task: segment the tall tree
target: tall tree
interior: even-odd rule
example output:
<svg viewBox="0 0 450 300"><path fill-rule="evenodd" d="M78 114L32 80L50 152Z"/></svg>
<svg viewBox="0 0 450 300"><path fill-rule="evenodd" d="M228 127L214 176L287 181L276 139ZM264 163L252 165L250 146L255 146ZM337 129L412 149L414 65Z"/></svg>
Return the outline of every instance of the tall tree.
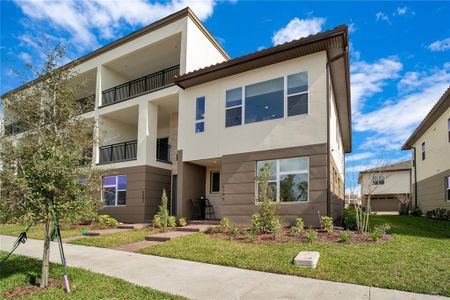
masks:
<svg viewBox="0 0 450 300"><path fill-rule="evenodd" d="M45 234L40 288L48 286L48 277L50 246L50 235L52 222L51 209L55 211L58 218L67 219L86 212L86 208L93 207L92 192L98 190L101 173L91 164L80 163L90 159L88 154L96 142L93 133L95 124L94 120L80 117L83 108L76 99L77 94L83 89L83 83L73 68L57 68L58 64L64 56L64 47L58 46L47 52L45 63L38 69L30 65L28 67L38 79L22 90L9 95L3 100L4 120L14 120L25 132L17 136L6 136L2 133L0 144L0 186L1 196L0 207L2 218L29 223L44 223Z"/></svg>

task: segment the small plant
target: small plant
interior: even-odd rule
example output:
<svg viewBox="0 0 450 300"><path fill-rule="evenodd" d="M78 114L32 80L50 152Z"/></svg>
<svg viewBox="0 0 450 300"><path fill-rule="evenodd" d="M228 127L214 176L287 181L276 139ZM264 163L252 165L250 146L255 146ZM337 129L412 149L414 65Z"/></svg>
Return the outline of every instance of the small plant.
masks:
<svg viewBox="0 0 450 300"><path fill-rule="evenodd" d="M352 238L352 237L351 233L347 230L346 231L342 231L339 236L341 242L345 243L350 241Z"/></svg>
<svg viewBox="0 0 450 300"><path fill-rule="evenodd" d="M168 227L173 228L175 228L177 224L176 219L176 217L174 216L169 216L168 219Z"/></svg>
<svg viewBox="0 0 450 300"><path fill-rule="evenodd" d="M162 229L162 223L160 215L156 214L155 214L153 218L152 224L154 228L158 229Z"/></svg>
<svg viewBox="0 0 450 300"><path fill-rule="evenodd" d="M187 224L186 217L181 217L178 221L178 223L180 227L184 227L188 225Z"/></svg>
<svg viewBox="0 0 450 300"><path fill-rule="evenodd" d="M307 230L306 231L306 237L308 241L308 242L312 243L313 242L317 239L317 232L310 226L311 227Z"/></svg>
<svg viewBox="0 0 450 300"><path fill-rule="evenodd" d="M391 231L391 226L387 223L386 223L382 225L376 225L375 224L374 229L379 231L382 235L389 233L390 229Z"/></svg>
<svg viewBox="0 0 450 300"><path fill-rule="evenodd" d="M290 228L290 230L289 234L292 236L296 236L300 234L304 229L304 222L302 218L296 218L295 225Z"/></svg>
<svg viewBox="0 0 450 300"><path fill-rule="evenodd" d="M369 234L372 240L375 241L379 240L382 237L383 233L379 230L381 229L375 228L374 227L374 231L373 229Z"/></svg>
<svg viewBox="0 0 450 300"><path fill-rule="evenodd" d="M98 222L100 226L115 227L119 225L118 221L110 216L106 214L104 214L99 216Z"/></svg>
<svg viewBox="0 0 450 300"><path fill-rule="evenodd" d="M211 234L215 232L215 227L211 226L208 226L204 232L207 234Z"/></svg>
<svg viewBox="0 0 450 300"><path fill-rule="evenodd" d="M351 207L345 209L343 216L343 225L345 229L350 230L355 230L357 229L356 216L356 212L355 208Z"/></svg>
<svg viewBox="0 0 450 300"><path fill-rule="evenodd" d="M254 242L256 240L257 236L257 235L253 230L249 230L251 231L247 231L245 234L245 237L246 239L251 241Z"/></svg>
<svg viewBox="0 0 450 300"><path fill-rule="evenodd" d="M421 217L423 214L422 209L421 211L420 207L418 207L414 208L411 212L411 215L414 216Z"/></svg>
<svg viewBox="0 0 450 300"><path fill-rule="evenodd" d="M259 234L261 233L261 229L260 216L259 214L254 214L252 215L251 226L251 231L255 233L255 234Z"/></svg>
<svg viewBox="0 0 450 300"><path fill-rule="evenodd" d="M322 216L321 219L321 223L322 223L324 228L329 234L333 232L334 229L333 224L333 218L328 216Z"/></svg>
<svg viewBox="0 0 450 300"><path fill-rule="evenodd" d="M450 220L450 210L448 209L442 208L438 208L430 211L427 211L426 216L433 219L442 220Z"/></svg>
<svg viewBox="0 0 450 300"><path fill-rule="evenodd" d="M230 223L228 218L225 217L221 219L219 226L221 232L226 232L230 227Z"/></svg>
<svg viewBox="0 0 450 300"><path fill-rule="evenodd" d="M165 231L168 225L169 213L167 206L168 201L165 189L164 188L163 193L161 199L161 205L159 206L159 210L157 214L154 216L153 221L153 225L155 228L159 228L163 233Z"/></svg>
<svg viewBox="0 0 450 300"><path fill-rule="evenodd" d="M238 235L241 231L240 227L236 225L231 225L233 226L229 226L228 235L228 239L230 240Z"/></svg>
<svg viewBox="0 0 450 300"><path fill-rule="evenodd" d="M271 229L272 227L271 232L273 234L273 238L276 239L280 236L281 230L281 224L278 218L276 218L272 220Z"/></svg>

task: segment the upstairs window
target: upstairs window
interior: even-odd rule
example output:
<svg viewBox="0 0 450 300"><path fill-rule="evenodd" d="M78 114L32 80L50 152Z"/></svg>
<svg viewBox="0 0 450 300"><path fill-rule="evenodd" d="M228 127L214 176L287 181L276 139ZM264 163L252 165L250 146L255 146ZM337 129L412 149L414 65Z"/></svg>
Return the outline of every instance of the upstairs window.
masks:
<svg viewBox="0 0 450 300"><path fill-rule="evenodd" d="M425 160L426 156L426 146L424 141L421 146L422 160Z"/></svg>
<svg viewBox="0 0 450 300"><path fill-rule="evenodd" d="M269 120L283 118L284 114L284 77L274 79L246 86L245 89L245 124Z"/></svg>
<svg viewBox="0 0 450 300"><path fill-rule="evenodd" d="M204 132L205 128L205 97L198 97L196 100L196 115L195 128L195 132L198 133Z"/></svg>
<svg viewBox="0 0 450 300"><path fill-rule="evenodd" d="M375 185L384 185L385 181L385 177L382 175L373 175L372 182Z"/></svg>
<svg viewBox="0 0 450 300"><path fill-rule="evenodd" d="M118 176L109 176L103 177L102 188L102 193L104 206L121 206L126 205L127 175L120 175Z"/></svg>
<svg viewBox="0 0 450 300"><path fill-rule="evenodd" d="M226 122L225 126L228 127L237 126L242 124L242 88L238 88L226 91Z"/></svg>
<svg viewBox="0 0 450 300"><path fill-rule="evenodd" d="M299 73L287 76L287 116L292 116L297 115L304 114L308 113L308 73L306 72Z"/></svg>

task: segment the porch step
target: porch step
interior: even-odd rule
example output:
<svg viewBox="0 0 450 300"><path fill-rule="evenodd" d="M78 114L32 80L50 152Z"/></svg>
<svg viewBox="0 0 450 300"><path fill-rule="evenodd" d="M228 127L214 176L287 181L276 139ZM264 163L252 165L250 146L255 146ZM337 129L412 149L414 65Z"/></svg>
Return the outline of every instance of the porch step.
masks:
<svg viewBox="0 0 450 300"><path fill-rule="evenodd" d="M220 224L220 220L192 220L187 223L194 225L218 225Z"/></svg>
<svg viewBox="0 0 450 300"><path fill-rule="evenodd" d="M191 227L188 226L184 227L179 227L175 230L182 232L200 232L200 228L196 227Z"/></svg>
<svg viewBox="0 0 450 300"><path fill-rule="evenodd" d="M117 226L117 229L133 229L136 227L133 225L125 224L121 224Z"/></svg>
<svg viewBox="0 0 450 300"><path fill-rule="evenodd" d="M148 241L165 242L171 240L171 237L169 236L161 236L155 235L153 236L147 236L146 235L145 240Z"/></svg>

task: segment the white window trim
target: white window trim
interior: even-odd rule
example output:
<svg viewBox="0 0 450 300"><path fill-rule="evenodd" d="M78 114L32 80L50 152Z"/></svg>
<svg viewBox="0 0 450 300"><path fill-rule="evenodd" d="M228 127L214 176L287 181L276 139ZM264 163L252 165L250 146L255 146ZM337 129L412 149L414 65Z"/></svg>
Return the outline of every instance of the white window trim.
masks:
<svg viewBox="0 0 450 300"><path fill-rule="evenodd" d="M119 176L126 176L127 178L127 186L128 184L128 177L125 175L116 175L112 176L106 176L102 177L102 191L101 195L103 206L104 207L122 207L126 206L126 204L122 205L118 205L118 192L121 191L127 191L127 189L119 189L118 186L118 180ZM108 187L113 187L116 189L115 198L115 204L113 205L105 205L104 198L104 188L110 188ZM105 178L106 177L115 177L116 183L115 181L115 185L103 185L103 178Z"/></svg>
<svg viewBox="0 0 450 300"><path fill-rule="evenodd" d="M276 192L276 201L273 203L282 204L301 204L310 202L310 177L309 156L300 156L298 157L290 157L275 159L267 159L270 161L276 161L276 179L268 180L269 184L275 182L277 191ZM280 177L283 175L289 175L292 174L307 174L308 180L308 189L307 194L308 196L306 201L280 201ZM291 159L294 158L307 158L308 170L296 170L280 172L280 161L286 159ZM258 194L258 182L259 181L255 180L255 204L259 205L262 203L257 200ZM257 175L258 170L257 168L256 175ZM258 162L257 160L256 166Z"/></svg>

